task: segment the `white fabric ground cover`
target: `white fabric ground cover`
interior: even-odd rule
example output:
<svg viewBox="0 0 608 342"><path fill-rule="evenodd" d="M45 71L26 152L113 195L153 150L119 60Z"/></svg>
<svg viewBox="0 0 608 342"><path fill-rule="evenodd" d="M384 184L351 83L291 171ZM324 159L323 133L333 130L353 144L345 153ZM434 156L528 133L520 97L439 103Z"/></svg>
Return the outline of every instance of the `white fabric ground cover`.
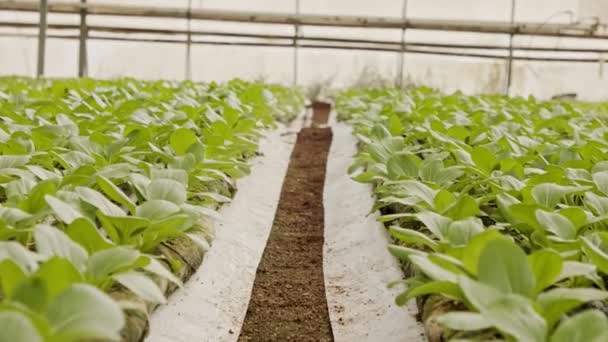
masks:
<svg viewBox="0 0 608 342"><path fill-rule="evenodd" d="M216 224L216 235L210 250L205 256L202 265L186 284L169 298L168 305L160 307L151 315L150 322L151 330L146 342L237 341L247 309L258 265L271 229L278 202L283 181L299 126L302 120L298 118L290 129L286 127L270 132L260 143L261 156L252 161L253 166L251 174L237 182L238 190L232 202L223 206L219 211L221 219Z"/></svg>
<svg viewBox="0 0 608 342"><path fill-rule="evenodd" d="M346 172L356 151L356 141L352 135L350 126L331 120L333 139L328 161L324 192L325 216L324 272L329 312L335 341L424 341L424 329L415 319L416 308L413 302L405 307L398 307L393 300L403 289L387 289L389 282L401 279L403 274L396 259L388 251L388 234L385 227L376 221L377 213L367 216L373 205L370 186L352 181Z"/></svg>

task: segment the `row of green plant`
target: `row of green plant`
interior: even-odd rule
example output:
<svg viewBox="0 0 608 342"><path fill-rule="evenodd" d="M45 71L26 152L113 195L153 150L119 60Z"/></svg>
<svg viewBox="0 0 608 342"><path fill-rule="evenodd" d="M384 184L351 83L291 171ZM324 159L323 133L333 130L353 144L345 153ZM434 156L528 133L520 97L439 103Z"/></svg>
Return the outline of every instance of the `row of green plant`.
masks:
<svg viewBox="0 0 608 342"><path fill-rule="evenodd" d="M576 342L608 340L608 331L606 278L608 273L608 121L604 113L593 110L598 107L520 97L447 95L424 87L406 91L394 89L345 91L338 96L336 103L339 118L352 123L360 147L350 171L356 181L373 184L376 204L372 211L381 210L379 220L387 225L393 238L389 250L403 261L409 277L403 281L409 288L395 299L400 305L416 297L429 340L437 341L441 339Z"/></svg>
<svg viewBox="0 0 608 342"><path fill-rule="evenodd" d="M177 238L188 237L203 249L207 249L212 233L209 221L220 204L229 200L235 189L235 179L249 173L248 159L256 154L258 141L264 130L275 126L275 120L288 121L301 110L303 100L300 94L286 88L236 80L224 84L162 81L144 82L129 79L102 81L89 79L37 80L18 78L1 78L0 86L0 340L14 342L104 340L118 340L125 323L124 310L135 308L128 299L112 298L111 294L120 289L131 293L151 304L163 303L165 298L157 279L180 285L181 281L174 273L184 266L181 261L158 254L158 247Z"/></svg>

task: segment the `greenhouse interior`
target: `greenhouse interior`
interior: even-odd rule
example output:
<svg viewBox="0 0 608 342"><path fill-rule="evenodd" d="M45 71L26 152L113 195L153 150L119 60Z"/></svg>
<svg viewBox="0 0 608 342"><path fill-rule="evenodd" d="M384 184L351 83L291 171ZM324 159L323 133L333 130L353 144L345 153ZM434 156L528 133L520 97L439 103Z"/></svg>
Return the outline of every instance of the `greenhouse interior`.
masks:
<svg viewBox="0 0 608 342"><path fill-rule="evenodd" d="M344 341L433 341L608 342L608 70L608 1L600 0L75 0L0 0L0 342L147 341L151 342Z"/></svg>

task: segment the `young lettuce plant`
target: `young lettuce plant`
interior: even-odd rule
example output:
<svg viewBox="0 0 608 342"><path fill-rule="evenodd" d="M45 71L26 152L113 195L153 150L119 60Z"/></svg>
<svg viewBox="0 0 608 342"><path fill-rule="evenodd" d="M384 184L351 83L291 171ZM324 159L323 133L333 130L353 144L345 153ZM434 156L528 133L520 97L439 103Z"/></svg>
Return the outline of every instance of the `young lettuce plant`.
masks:
<svg viewBox="0 0 608 342"><path fill-rule="evenodd" d="M0 242L0 286L2 293L0 304L0 340L21 342L52 341L78 341L93 339L120 340L119 333L125 323L124 316L119 304L99 289L84 283L82 278L68 259L57 257L47 258L32 252L15 242Z"/></svg>
<svg viewBox="0 0 608 342"><path fill-rule="evenodd" d="M467 312L452 312L440 317L439 322L449 328L457 330L481 330L492 327L505 336L520 341L546 341L557 323L567 314L587 302L608 299L608 292L588 287L576 288L563 287L567 279L575 277L587 277L600 282L595 271L586 264L570 261L564 261L558 253L550 249L539 250L527 256L513 241L501 235L498 231L488 230L473 237L464 248L456 250L447 250L447 254L422 252L402 246L392 245L390 249L392 253L411 262L424 276L420 285L409 288L406 292L398 297L398 303L403 303L413 297L435 293L460 301L471 311ZM468 325L464 324L465 319L473 323Z"/></svg>

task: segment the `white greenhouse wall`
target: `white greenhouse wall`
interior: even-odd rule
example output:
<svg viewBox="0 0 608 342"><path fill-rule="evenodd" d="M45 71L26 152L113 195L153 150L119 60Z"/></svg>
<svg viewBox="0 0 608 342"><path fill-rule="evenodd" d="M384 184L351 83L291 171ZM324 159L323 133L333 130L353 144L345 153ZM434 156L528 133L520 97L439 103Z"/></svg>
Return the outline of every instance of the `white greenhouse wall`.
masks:
<svg viewBox="0 0 608 342"><path fill-rule="evenodd" d="M183 79L185 75L185 59L186 49L184 45L164 43L138 43L89 40L89 76L100 78L128 76L146 79ZM197 80L227 80L234 77L264 80L289 84L293 81L293 61L294 49L271 47L238 47L194 45L192 49L192 79ZM367 80L393 81L398 74L398 57L397 53L347 50L300 48L299 53L298 84L306 86L319 83L336 87L343 87ZM410 82L432 86L445 91L461 90L467 93L503 92L506 80L506 66L504 62L486 59L406 54L404 66L405 78ZM603 75L601 65L584 63L527 62L517 61L514 65L512 93L546 98L559 93L576 92L580 98L590 100L608 100L608 75ZM420 18L508 21L511 0L408 0L408 17ZM590 13L608 13L608 0L516 0L516 21L564 23L589 17ZM383 16L397 17L401 15L403 0L301 0L301 13ZM0 37L0 75L34 75L36 66L36 38ZM54 77L74 77L77 73L78 44L76 40L49 39L47 47L46 75ZM296 0L192 0L193 7L271 12L294 12ZM436 32L407 30L406 41L417 41L506 44L508 39L507 35ZM322 27L303 27L304 34L399 40L400 30L378 29L371 30ZM197 29L284 34L293 34L293 27L288 26L200 21L192 23L192 28ZM187 29L186 20L167 19L104 17L91 16L88 21L92 24L114 24L146 27ZM608 42L598 40L576 41L561 38L517 37L514 43L522 45L540 45L550 47L600 47L608 49ZM132 4L174 7L187 7L188 0L89 0L90 3ZM35 21L38 15L34 13L0 12L0 21ZM49 22L78 23L78 16L50 14ZM14 29L1 32L20 32Z"/></svg>

